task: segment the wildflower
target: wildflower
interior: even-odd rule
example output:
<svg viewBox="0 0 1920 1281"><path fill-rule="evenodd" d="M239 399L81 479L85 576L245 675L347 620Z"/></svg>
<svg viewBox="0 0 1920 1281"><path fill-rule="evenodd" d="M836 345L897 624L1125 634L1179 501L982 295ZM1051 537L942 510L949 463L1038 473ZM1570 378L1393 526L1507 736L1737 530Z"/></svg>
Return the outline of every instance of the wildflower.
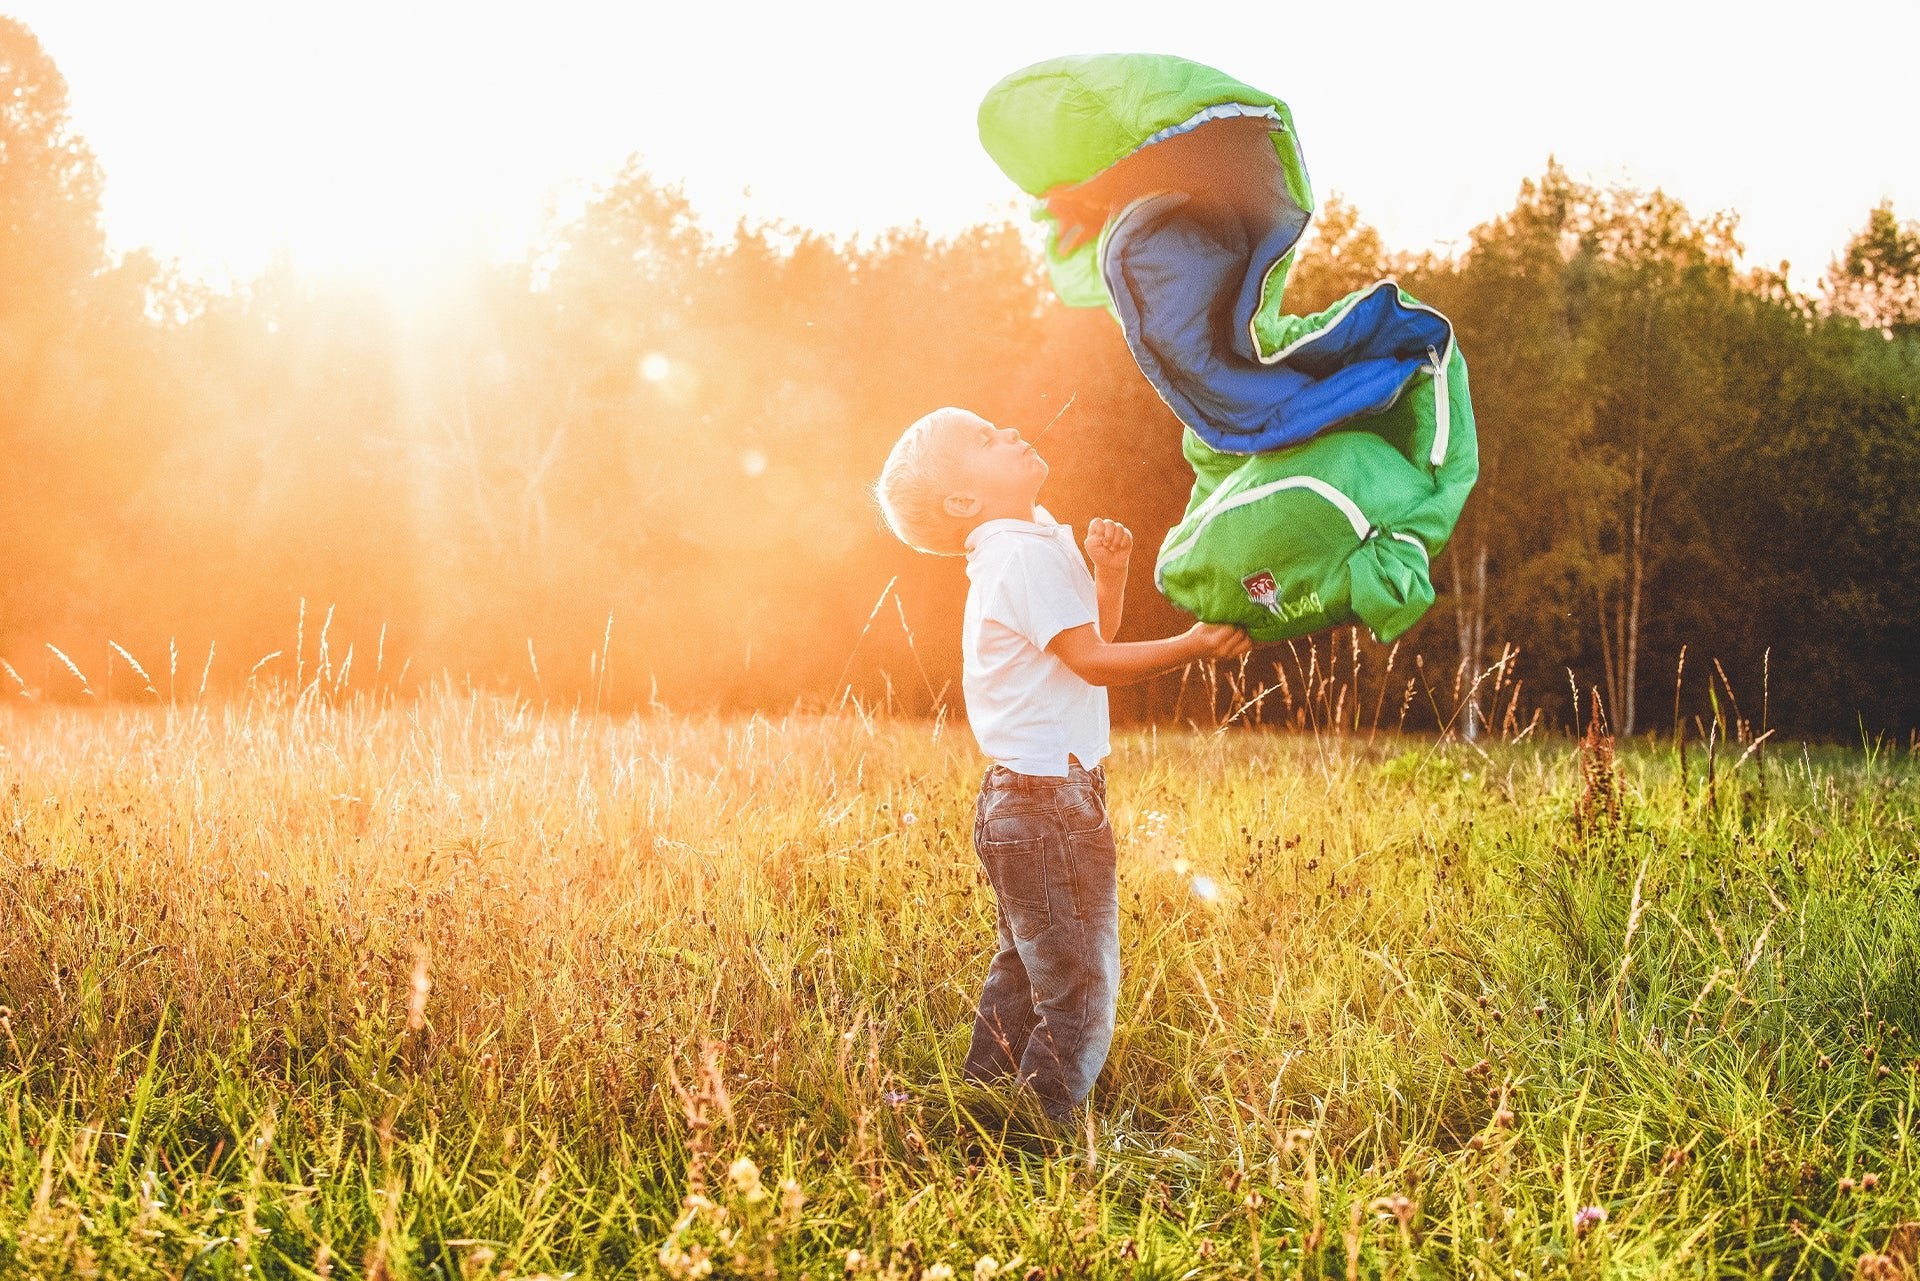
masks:
<svg viewBox="0 0 1920 1281"><path fill-rule="evenodd" d="M882 1097L884 1102L896 1108L911 1100L910 1092L903 1090L893 1090L885 1092Z"/></svg>
<svg viewBox="0 0 1920 1281"><path fill-rule="evenodd" d="M1185 857L1178 857L1173 860L1172 867L1173 872L1179 876L1185 876L1191 869L1191 864Z"/></svg>
<svg viewBox="0 0 1920 1281"><path fill-rule="evenodd" d="M796 1215L805 1203L806 1197L800 1185L794 1178L784 1178L779 1185L781 1210L783 1214Z"/></svg>
<svg viewBox="0 0 1920 1281"><path fill-rule="evenodd" d="M1000 1269L999 1263L991 1256L982 1256L976 1260L973 1273L975 1281L991 1281L998 1276Z"/></svg>
<svg viewBox="0 0 1920 1281"><path fill-rule="evenodd" d="M914 812L907 811L902 814L901 819L902 824L906 826L912 826L917 822L917 818Z"/></svg>
<svg viewBox="0 0 1920 1281"><path fill-rule="evenodd" d="M1503 1129L1511 1129L1515 1122L1515 1114L1509 1109L1501 1108L1494 1114L1493 1122L1496 1127Z"/></svg>
<svg viewBox="0 0 1920 1281"><path fill-rule="evenodd" d="M729 1180L735 1192L749 1203L756 1203L767 1198L768 1194L761 1184L759 1169L750 1158L743 1156L731 1164L728 1174Z"/></svg>
<svg viewBox="0 0 1920 1281"><path fill-rule="evenodd" d="M925 1269L922 1275L925 1281L951 1281L955 1275L954 1270L949 1264L942 1262L936 1262Z"/></svg>
<svg viewBox="0 0 1920 1281"><path fill-rule="evenodd" d="M1860 1181L1861 1189L1869 1191L1874 1190L1877 1186L1880 1177L1875 1173L1870 1172L1862 1175Z"/></svg>
<svg viewBox="0 0 1920 1281"><path fill-rule="evenodd" d="M1579 1210L1573 1220L1577 1236L1583 1236L1594 1226L1605 1223L1607 1219L1607 1213L1604 1208L1598 1205L1588 1205Z"/></svg>
<svg viewBox="0 0 1920 1281"><path fill-rule="evenodd" d="M859 1270L865 1260L861 1252L856 1248L848 1249L845 1265L845 1271L851 1273Z"/></svg>

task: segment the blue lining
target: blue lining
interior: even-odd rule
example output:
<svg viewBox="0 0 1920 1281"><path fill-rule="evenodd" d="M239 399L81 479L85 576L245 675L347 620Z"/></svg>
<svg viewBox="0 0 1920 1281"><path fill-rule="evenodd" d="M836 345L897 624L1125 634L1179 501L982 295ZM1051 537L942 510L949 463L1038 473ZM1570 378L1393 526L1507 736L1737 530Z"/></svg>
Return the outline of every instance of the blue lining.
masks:
<svg viewBox="0 0 1920 1281"><path fill-rule="evenodd" d="M1393 283L1385 280L1354 301L1342 315L1268 364L1253 347L1252 323L1269 269L1296 245L1309 216L1285 195L1277 167L1273 205L1256 212L1222 210L1183 192L1165 192L1137 201L1112 222L1102 247L1101 268L1110 298L1139 368L1180 420L1208 445L1224 453L1253 454L1296 444L1344 422L1386 409L1429 364L1428 349L1447 350L1451 326L1436 313L1403 305Z"/></svg>

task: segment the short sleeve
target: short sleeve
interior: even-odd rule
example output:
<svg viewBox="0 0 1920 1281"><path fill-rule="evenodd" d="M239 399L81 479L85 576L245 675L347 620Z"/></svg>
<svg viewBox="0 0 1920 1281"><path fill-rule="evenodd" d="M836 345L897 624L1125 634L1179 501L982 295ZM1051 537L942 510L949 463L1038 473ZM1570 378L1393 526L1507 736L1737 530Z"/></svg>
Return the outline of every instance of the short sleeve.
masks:
<svg viewBox="0 0 1920 1281"><path fill-rule="evenodd" d="M1043 650L1061 631L1085 624L1097 624L1098 616L1090 575L1076 554L1052 539L1022 538L1016 541L1012 557L987 603L982 618L999 623Z"/></svg>

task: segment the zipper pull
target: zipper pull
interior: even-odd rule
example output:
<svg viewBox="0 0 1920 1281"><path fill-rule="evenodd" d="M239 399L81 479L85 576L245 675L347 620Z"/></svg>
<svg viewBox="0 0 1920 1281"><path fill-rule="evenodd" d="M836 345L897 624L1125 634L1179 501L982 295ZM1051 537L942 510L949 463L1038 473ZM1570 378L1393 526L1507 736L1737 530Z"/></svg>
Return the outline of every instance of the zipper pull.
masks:
<svg viewBox="0 0 1920 1281"><path fill-rule="evenodd" d="M1429 457L1430 466L1437 468L1443 463L1448 450L1450 431L1450 400L1446 368L1435 348L1430 345L1427 350L1431 363L1429 371L1434 379L1435 405L1435 433Z"/></svg>

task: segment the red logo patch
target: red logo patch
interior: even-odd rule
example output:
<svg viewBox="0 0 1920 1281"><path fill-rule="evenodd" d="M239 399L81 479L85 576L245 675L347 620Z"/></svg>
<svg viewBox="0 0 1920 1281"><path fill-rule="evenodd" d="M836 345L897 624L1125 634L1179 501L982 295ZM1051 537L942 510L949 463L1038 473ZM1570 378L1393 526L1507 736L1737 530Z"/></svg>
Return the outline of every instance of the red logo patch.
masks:
<svg viewBox="0 0 1920 1281"><path fill-rule="evenodd" d="M1242 578L1242 583L1248 597L1252 602L1272 611L1277 609L1277 583L1271 571L1262 570Z"/></svg>

